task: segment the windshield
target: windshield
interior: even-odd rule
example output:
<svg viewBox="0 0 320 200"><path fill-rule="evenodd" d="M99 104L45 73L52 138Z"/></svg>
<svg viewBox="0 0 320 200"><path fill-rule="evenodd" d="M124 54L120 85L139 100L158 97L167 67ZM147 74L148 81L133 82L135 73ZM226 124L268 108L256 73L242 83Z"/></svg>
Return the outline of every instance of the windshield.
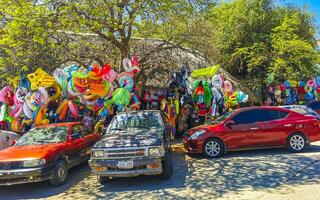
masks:
<svg viewBox="0 0 320 200"><path fill-rule="evenodd" d="M156 112L140 112L142 113L124 114L120 114L115 116L111 123L109 127L109 130L125 130L134 128L149 129L155 128L156 129L163 129L163 124L162 122L160 113Z"/></svg>
<svg viewBox="0 0 320 200"><path fill-rule="evenodd" d="M68 131L68 127L66 126L52 126L48 127L37 127L32 129L20 138L17 143L16 146L22 146L38 144L57 143L59 143L67 141Z"/></svg>
<svg viewBox="0 0 320 200"><path fill-rule="evenodd" d="M222 122L230 116L231 116L232 112L228 112L222 115L212 122L212 124L218 124Z"/></svg>

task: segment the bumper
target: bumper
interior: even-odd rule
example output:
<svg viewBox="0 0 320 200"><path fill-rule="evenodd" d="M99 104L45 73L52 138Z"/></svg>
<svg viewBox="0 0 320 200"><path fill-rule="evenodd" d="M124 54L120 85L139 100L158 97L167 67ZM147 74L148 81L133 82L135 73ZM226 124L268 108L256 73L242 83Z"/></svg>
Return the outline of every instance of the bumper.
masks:
<svg viewBox="0 0 320 200"><path fill-rule="evenodd" d="M24 169L4 170L0 170L0 185L11 185L27 183L44 181L52 178L53 176L53 172L54 166L50 166L52 167L29 168Z"/></svg>
<svg viewBox="0 0 320 200"><path fill-rule="evenodd" d="M162 173L163 169L162 170L161 158L137 158L133 159L133 168L131 169L119 169L117 165L120 160L116 160L100 159L89 160L89 165L91 169L93 174L101 176L120 177L132 177L142 175L157 175ZM154 166L152 167L149 166Z"/></svg>
<svg viewBox="0 0 320 200"><path fill-rule="evenodd" d="M187 137L184 137L183 140L183 144L186 151L186 152L191 153L202 153L203 142L199 140L188 140Z"/></svg>

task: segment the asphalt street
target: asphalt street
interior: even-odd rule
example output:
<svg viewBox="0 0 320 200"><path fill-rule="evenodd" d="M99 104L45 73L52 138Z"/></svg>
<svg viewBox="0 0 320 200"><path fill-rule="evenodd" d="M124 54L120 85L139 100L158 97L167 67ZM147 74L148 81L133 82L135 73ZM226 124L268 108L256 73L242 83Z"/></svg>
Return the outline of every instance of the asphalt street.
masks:
<svg viewBox="0 0 320 200"><path fill-rule="evenodd" d="M124 199L122 200L132 199L231 199L300 199L320 200L320 142L314 144L303 153L294 154L288 152L284 149L273 149L232 152L219 159L209 159L200 155L196 156L185 155L180 148L175 148L175 152L173 152L174 166L174 175L170 180L166 181L159 180L155 177L148 177L144 176L132 178L117 179L103 186L98 183L96 177L90 174L90 170L86 162L70 170L68 183L60 187L52 187L46 182L0 187L0 199L40 199L44 198L53 199Z"/></svg>

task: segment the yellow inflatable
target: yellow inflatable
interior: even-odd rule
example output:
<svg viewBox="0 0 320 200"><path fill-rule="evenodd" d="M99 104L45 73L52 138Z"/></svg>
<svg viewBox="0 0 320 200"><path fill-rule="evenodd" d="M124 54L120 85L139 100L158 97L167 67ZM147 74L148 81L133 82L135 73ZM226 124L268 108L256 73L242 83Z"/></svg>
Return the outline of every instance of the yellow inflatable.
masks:
<svg viewBox="0 0 320 200"><path fill-rule="evenodd" d="M55 84L55 80L54 77L51 76L40 68L38 68L35 72L35 73L28 74L27 76L30 82L31 86L31 90L36 90L40 88L38 87L51 87Z"/></svg>
<svg viewBox="0 0 320 200"><path fill-rule="evenodd" d="M213 77L217 72L220 68L220 65L215 65L217 66L214 66L206 68L198 69L193 71L191 75L193 77L191 78L207 77Z"/></svg>

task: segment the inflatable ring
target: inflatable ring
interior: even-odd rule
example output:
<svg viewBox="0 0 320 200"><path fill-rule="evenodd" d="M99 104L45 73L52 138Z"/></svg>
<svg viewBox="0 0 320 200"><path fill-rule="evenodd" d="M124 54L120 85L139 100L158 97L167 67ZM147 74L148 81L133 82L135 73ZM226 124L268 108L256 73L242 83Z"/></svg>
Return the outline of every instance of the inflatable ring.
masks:
<svg viewBox="0 0 320 200"><path fill-rule="evenodd" d="M68 93L72 96L78 96L81 94L76 92L72 89L72 82L71 80L68 84L68 88L67 89Z"/></svg>
<svg viewBox="0 0 320 200"><path fill-rule="evenodd" d="M126 70L124 71L128 71L132 66L132 63L130 59L128 58L124 58L122 62L123 68Z"/></svg>
<svg viewBox="0 0 320 200"><path fill-rule="evenodd" d="M128 76L121 76L123 77L119 78L119 82L120 86L126 88L130 93L134 85L134 81L132 77Z"/></svg>
<svg viewBox="0 0 320 200"><path fill-rule="evenodd" d="M61 91L62 91L61 87L56 83L55 83L52 88L55 90L55 94L54 95L50 97L50 102L54 102L54 101L58 100L61 95Z"/></svg>
<svg viewBox="0 0 320 200"><path fill-rule="evenodd" d="M79 114L77 106L70 100L68 102L68 106L72 115L76 118L80 117L79 116Z"/></svg>

